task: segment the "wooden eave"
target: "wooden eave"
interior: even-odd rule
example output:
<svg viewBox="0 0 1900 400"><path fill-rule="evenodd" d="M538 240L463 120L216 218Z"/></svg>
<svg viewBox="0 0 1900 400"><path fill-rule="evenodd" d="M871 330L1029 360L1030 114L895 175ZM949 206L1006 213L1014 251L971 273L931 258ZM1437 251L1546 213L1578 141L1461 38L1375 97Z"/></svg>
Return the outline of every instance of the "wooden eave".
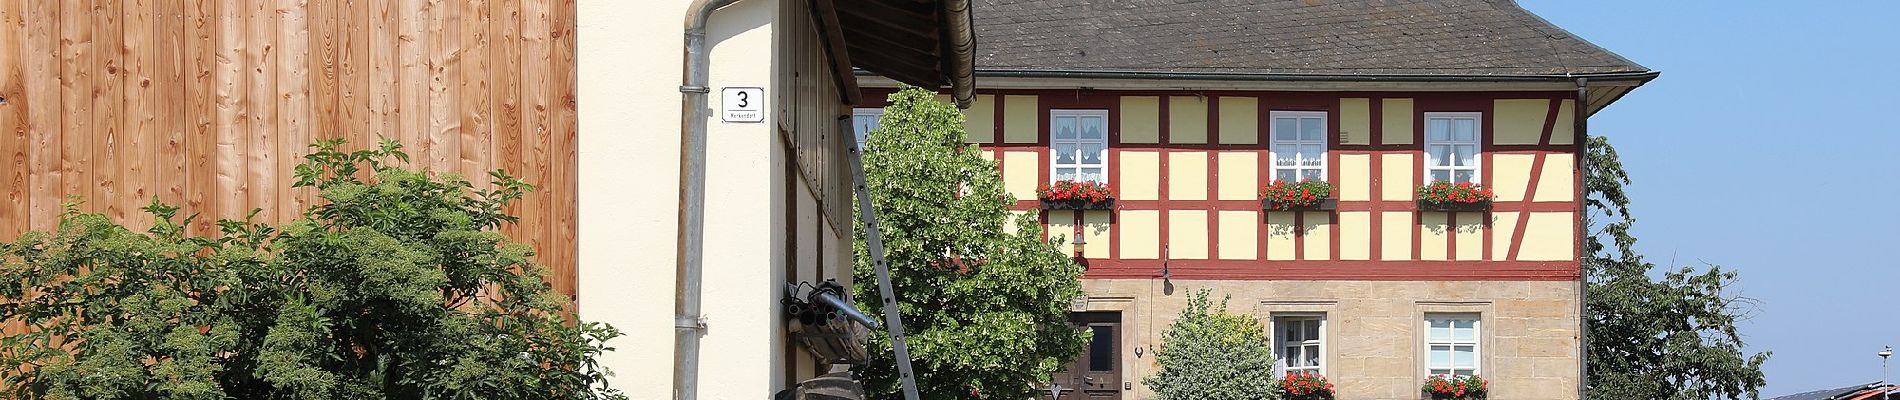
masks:
<svg viewBox="0 0 1900 400"><path fill-rule="evenodd" d="M974 42L969 13L969 0L812 0L814 16L822 26L832 58L834 70L848 88L847 99L854 103L859 101L853 68L883 76L902 83L935 90L950 89L959 106L966 107L974 98Z"/></svg>

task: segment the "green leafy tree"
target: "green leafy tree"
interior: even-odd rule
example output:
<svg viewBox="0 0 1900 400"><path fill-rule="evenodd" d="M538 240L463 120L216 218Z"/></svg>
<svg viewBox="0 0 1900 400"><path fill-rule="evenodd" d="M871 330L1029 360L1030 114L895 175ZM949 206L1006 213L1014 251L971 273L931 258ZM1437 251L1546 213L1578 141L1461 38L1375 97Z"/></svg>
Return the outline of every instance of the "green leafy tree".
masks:
<svg viewBox="0 0 1900 400"><path fill-rule="evenodd" d="M1014 199L1003 190L996 164L965 143L961 114L949 105L935 101L929 91L911 88L892 94L878 129L871 133L864 156L867 179L877 210L895 293L902 313L921 395L927 399L979 398L1024 399L1081 351L1086 338L1066 322L1071 300L1079 296L1081 267L1043 238L1036 220L1025 215L1014 218L1015 232L1005 228ZM871 398L897 398L900 388L889 339L882 331L872 334L870 361L857 369ZM869 257L856 258L857 294L861 308L875 316L883 310ZM868 255L862 221L857 221L855 252Z"/></svg>
<svg viewBox="0 0 1900 400"><path fill-rule="evenodd" d="M1588 168L1585 182L1588 206L1601 229L1588 237L1584 266L1589 274L1587 311L1588 335L1588 398L1593 399L1654 399L1687 400L1757 398L1766 381L1760 368L1770 353L1746 354L1736 324L1752 310L1753 301L1734 293L1739 274L1713 264L1703 268L1685 267L1663 270L1635 252L1636 239L1630 232L1635 220L1629 212L1630 199L1623 189L1632 182L1606 137L1591 137L1588 142ZM1662 270L1660 280L1651 274Z"/></svg>
<svg viewBox="0 0 1900 400"><path fill-rule="evenodd" d="M1163 335L1160 349L1155 357L1159 369L1155 374L1144 379L1143 383L1153 389L1158 400L1279 400L1282 395L1281 389L1273 383L1274 357L1271 351L1271 344L1259 320L1250 316L1228 312L1225 297L1217 306L1208 299L1209 290L1203 289L1192 296L1179 316Z"/></svg>
<svg viewBox="0 0 1900 400"><path fill-rule="evenodd" d="M180 209L155 202L144 209L156 217L148 232L133 232L99 214L81 214L69 205L56 232L32 232L0 247L0 315L36 328L0 339L0 398L33 399L592 399L623 397L605 386L606 371L593 361L617 332L608 326L571 320L562 313L567 300L543 281L544 269L527 261L532 251L494 231L499 225L517 221L500 210L532 187L497 170L493 190L476 190L460 177L439 178L385 164L389 159L408 161L397 145L386 141L379 149L339 152L341 140L321 141L295 171L296 187L317 187L324 202L307 209L299 220L280 226L229 220L216 222L222 233L212 238L185 235L194 217L178 218Z"/></svg>

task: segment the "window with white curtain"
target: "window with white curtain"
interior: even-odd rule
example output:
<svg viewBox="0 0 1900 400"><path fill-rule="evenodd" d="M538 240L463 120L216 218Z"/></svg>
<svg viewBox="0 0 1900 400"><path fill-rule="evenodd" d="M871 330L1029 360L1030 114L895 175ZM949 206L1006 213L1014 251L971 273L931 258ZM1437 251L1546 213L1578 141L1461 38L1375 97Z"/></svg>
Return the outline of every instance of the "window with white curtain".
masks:
<svg viewBox="0 0 1900 400"><path fill-rule="evenodd" d="M1107 164L1108 153L1107 144L1108 119L1106 110L1052 110L1050 117L1051 181L1069 180L1108 183Z"/></svg>
<svg viewBox="0 0 1900 400"><path fill-rule="evenodd" d="M1324 375L1324 359L1325 343L1323 338L1325 322L1324 316L1286 316L1274 318L1274 339L1280 361L1285 372L1308 372Z"/></svg>
<svg viewBox="0 0 1900 400"><path fill-rule="evenodd" d="M1425 162L1425 183L1440 181L1456 183L1467 182L1476 184L1481 182L1478 152L1480 147L1481 113L1461 113L1426 113Z"/></svg>
<svg viewBox="0 0 1900 400"><path fill-rule="evenodd" d="M852 124L856 142L861 148L867 139L870 132L874 130L879 126L881 117L885 111L881 108L854 108L852 116Z"/></svg>
<svg viewBox="0 0 1900 400"><path fill-rule="evenodd" d="M1480 318L1476 315L1466 314L1426 315L1425 328L1427 333L1426 344L1427 371L1429 375L1465 376L1478 374L1480 370Z"/></svg>
<svg viewBox="0 0 1900 400"><path fill-rule="evenodd" d="M1318 111L1272 111L1270 115L1272 120L1270 128L1273 180L1295 182L1305 179L1324 181L1327 177L1326 141L1327 133L1327 113Z"/></svg>

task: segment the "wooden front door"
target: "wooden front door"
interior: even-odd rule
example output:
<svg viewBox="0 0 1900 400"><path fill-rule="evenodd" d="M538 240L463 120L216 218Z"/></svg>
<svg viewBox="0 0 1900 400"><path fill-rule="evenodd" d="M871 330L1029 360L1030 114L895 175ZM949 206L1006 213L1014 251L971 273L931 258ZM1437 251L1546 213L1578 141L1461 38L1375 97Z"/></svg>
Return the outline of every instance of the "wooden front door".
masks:
<svg viewBox="0 0 1900 400"><path fill-rule="evenodd" d="M1120 312L1079 312L1071 314L1071 323L1088 334L1089 339L1083 351L1066 370L1053 375L1054 384L1059 386L1053 396L1048 384L1041 391L1041 398L1055 400L1120 400L1123 387L1120 358L1121 340Z"/></svg>

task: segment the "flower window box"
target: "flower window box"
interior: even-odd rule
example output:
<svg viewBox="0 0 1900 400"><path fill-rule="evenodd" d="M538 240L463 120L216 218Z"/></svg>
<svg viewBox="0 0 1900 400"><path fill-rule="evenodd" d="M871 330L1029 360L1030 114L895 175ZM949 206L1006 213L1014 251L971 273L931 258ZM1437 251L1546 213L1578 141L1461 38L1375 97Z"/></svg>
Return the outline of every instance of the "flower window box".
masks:
<svg viewBox="0 0 1900 400"><path fill-rule="evenodd" d="M1061 180L1038 188L1038 196L1041 209L1050 210L1106 210L1113 209L1115 203L1112 191L1108 185L1092 181Z"/></svg>
<svg viewBox="0 0 1900 400"><path fill-rule="evenodd" d="M1478 184L1467 182L1454 183L1443 181L1437 181L1417 188L1417 209L1423 211L1467 212L1490 210L1495 196L1493 191Z"/></svg>
<svg viewBox="0 0 1900 400"><path fill-rule="evenodd" d="M1263 211L1328 211L1337 209L1337 200L1333 195L1334 187L1328 182L1317 180L1301 180L1297 182L1278 181L1277 180L1261 189L1261 203Z"/></svg>
<svg viewBox="0 0 1900 400"><path fill-rule="evenodd" d="M1488 381L1476 375L1465 375L1461 376L1449 375L1432 375L1426 379L1421 389L1429 400L1483 400L1487 398L1488 386Z"/></svg>

